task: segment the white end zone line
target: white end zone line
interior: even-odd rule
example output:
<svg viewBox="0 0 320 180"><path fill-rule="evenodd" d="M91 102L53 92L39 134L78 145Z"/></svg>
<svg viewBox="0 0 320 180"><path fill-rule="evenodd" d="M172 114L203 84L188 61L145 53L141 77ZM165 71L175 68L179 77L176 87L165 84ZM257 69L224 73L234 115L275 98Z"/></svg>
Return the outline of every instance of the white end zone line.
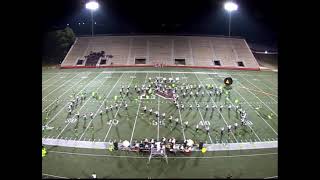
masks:
<svg viewBox="0 0 320 180"><path fill-rule="evenodd" d="M141 104L142 100L141 98L140 100L136 114L135 120L131 135L130 140L130 144L131 144L133 136L134 133L137 120L140 109ZM144 83L145 85L148 75L148 74L147 72Z"/></svg>

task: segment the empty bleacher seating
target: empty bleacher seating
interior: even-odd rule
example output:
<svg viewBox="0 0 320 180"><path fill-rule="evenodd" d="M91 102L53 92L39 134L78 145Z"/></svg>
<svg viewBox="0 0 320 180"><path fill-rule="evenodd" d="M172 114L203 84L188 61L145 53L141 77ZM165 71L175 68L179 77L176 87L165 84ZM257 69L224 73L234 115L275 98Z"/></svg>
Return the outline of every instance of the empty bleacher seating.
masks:
<svg viewBox="0 0 320 180"><path fill-rule="evenodd" d="M97 36L95 37L78 37L73 45L70 49L61 66L79 66L112 65L132 65L138 62L138 64L160 64L173 65L177 64L181 65L219 67L231 67L260 68L254 57L245 40L238 38L211 37L189 36ZM97 52L104 52L103 56ZM78 60L85 60L81 64ZM95 52L92 54L89 52Z"/></svg>

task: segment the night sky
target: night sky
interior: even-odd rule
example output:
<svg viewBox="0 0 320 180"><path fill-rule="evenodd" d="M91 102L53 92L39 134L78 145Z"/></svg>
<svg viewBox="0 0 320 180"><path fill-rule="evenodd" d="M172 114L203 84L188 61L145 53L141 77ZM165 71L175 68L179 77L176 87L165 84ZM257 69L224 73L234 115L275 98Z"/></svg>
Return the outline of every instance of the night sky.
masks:
<svg viewBox="0 0 320 180"><path fill-rule="evenodd" d="M131 33L140 34L157 34L161 33L168 34L228 35L228 13L224 10L223 5L225 1L205 0L190 0L186 1L178 0L104 0L98 0L100 7L94 14L95 26L95 34L127 34ZM276 1L266 0L234 0L239 6L238 11L232 13L232 17L231 32L232 36L239 36L243 37L250 43L256 43L274 47L277 47L277 35L278 29L277 25L278 15L276 10L277 6ZM62 28L67 26L68 23L77 35L89 35L91 32L91 20L89 10L85 9L85 4L88 0L56 0L52 1L43 1L42 24L45 31L51 30L55 28ZM81 25L77 25L80 21Z"/></svg>

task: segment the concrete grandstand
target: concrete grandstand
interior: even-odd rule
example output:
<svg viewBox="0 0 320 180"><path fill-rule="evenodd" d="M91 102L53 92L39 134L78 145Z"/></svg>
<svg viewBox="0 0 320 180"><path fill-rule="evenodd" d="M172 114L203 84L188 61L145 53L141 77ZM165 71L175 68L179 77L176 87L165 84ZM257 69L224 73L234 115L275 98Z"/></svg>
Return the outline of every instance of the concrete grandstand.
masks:
<svg viewBox="0 0 320 180"><path fill-rule="evenodd" d="M259 70L259 66L245 39L239 38L212 37L190 36L160 36L151 35L147 36L107 36L85 37L77 37L74 43L61 64L62 68L104 67L146 66L153 66L157 65L173 67L188 67L234 69L255 70Z"/></svg>

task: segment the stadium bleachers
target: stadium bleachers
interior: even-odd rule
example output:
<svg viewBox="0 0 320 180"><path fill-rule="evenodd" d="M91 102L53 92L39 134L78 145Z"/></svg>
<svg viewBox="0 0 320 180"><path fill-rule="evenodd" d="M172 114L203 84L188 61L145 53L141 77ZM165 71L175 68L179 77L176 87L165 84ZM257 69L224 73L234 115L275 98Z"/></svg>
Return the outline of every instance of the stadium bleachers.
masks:
<svg viewBox="0 0 320 180"><path fill-rule="evenodd" d="M189 36L98 36L94 37L78 37L66 56L60 67L87 66L94 66L93 62L88 63L86 57L92 52L99 52L104 51L106 55L103 66L118 65L125 65L144 64L148 65L161 64L170 66L179 65L209 67L230 68L259 69L259 66L245 40L237 38L211 37ZM78 60L84 60L83 63L79 63ZM101 58L97 62L97 66L100 62ZM108 55L111 55L110 59Z"/></svg>

